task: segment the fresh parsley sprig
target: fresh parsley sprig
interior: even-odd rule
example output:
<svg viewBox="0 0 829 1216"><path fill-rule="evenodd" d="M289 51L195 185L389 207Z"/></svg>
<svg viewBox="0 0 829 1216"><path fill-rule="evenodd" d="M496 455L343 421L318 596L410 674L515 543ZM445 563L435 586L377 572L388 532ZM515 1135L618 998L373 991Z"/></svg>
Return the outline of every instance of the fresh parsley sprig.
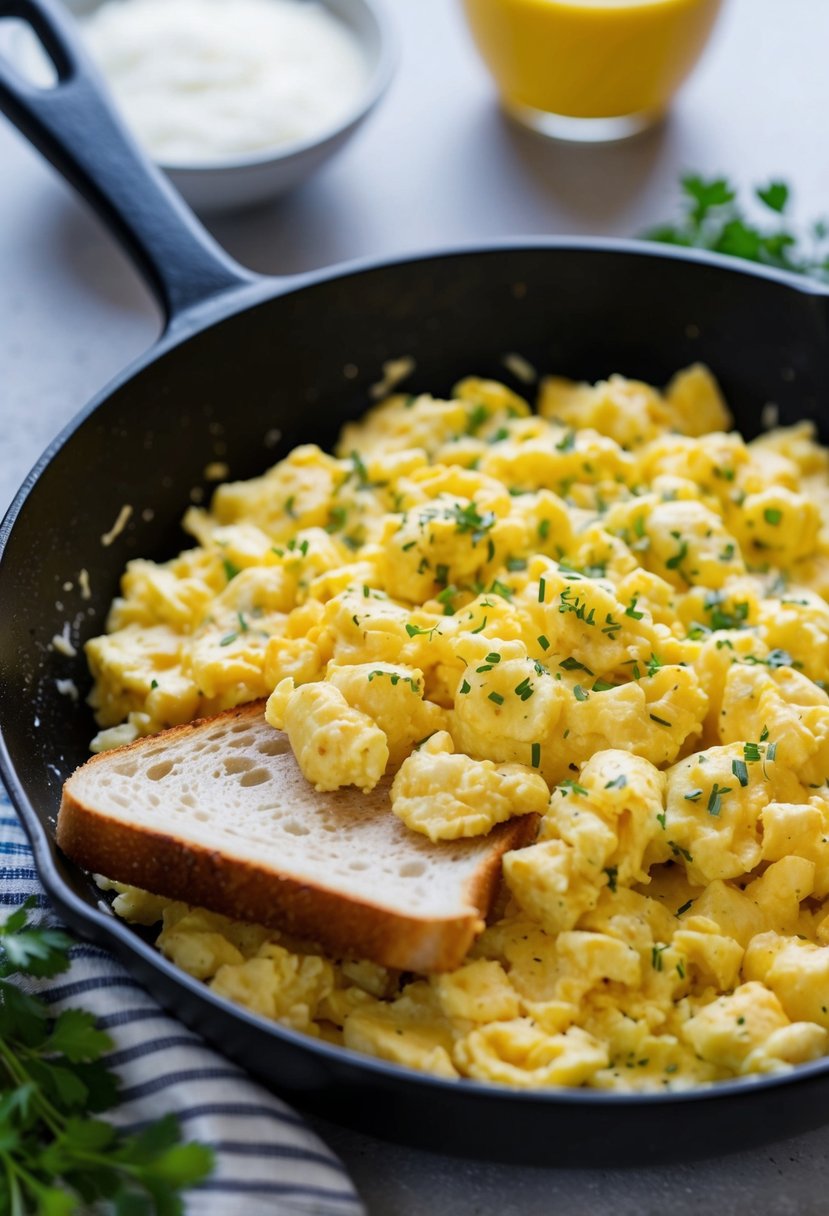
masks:
<svg viewBox="0 0 829 1216"><path fill-rule="evenodd" d="M706 179L697 174L689 174L681 179L682 197L682 214L677 222L660 225L644 233L645 239L685 247L701 248L829 281L829 222L823 218L811 224L806 239L794 232L785 219L791 200L791 190L784 181L775 181L753 190L753 199L767 217L770 213L776 217L775 223L755 223L748 208L739 200L737 188L725 177Z"/></svg>
<svg viewBox="0 0 829 1216"><path fill-rule="evenodd" d="M113 1044L108 1035L97 1028L93 1014L79 1009L65 1009L54 1018L46 1002L22 991L9 977L22 974L40 978L56 975L68 969L71 939L62 931L29 922L31 899L0 924L0 1216L70 1216L82 1210L90 1212L98 1201L109 1201L114 1216L178 1216L183 1210L180 1192L206 1178L212 1167L212 1151L201 1143L182 1144L176 1119L168 1116L133 1135L126 1135L98 1116L116 1104L118 1080L101 1059Z"/></svg>

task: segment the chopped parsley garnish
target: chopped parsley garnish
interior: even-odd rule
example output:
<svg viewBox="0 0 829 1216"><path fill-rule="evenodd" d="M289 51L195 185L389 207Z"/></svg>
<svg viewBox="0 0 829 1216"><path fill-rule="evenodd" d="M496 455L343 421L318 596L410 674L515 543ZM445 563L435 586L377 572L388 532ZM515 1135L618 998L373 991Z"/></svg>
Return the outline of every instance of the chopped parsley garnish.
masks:
<svg viewBox="0 0 829 1216"><path fill-rule="evenodd" d="M461 685L459 691L461 695L467 695L471 690L471 686L468 681L464 679Z"/></svg>
<svg viewBox="0 0 829 1216"><path fill-rule="evenodd" d="M580 684L576 684L573 690L574 695L577 701L583 702L589 699L589 693L583 689Z"/></svg>
<svg viewBox="0 0 829 1216"><path fill-rule="evenodd" d="M496 521L496 517L492 511L479 512L475 504L471 502L463 506L459 503L455 504L451 511L458 532L462 534L471 533L473 543L477 543L493 526Z"/></svg>
<svg viewBox="0 0 829 1216"><path fill-rule="evenodd" d="M592 691L597 692L602 692L611 690L619 686L599 678L595 680L592 686Z"/></svg>
<svg viewBox="0 0 829 1216"><path fill-rule="evenodd" d="M422 635L428 635L430 639L436 630L438 626L428 627L419 627L411 623L406 623L405 628L406 632L410 638Z"/></svg>

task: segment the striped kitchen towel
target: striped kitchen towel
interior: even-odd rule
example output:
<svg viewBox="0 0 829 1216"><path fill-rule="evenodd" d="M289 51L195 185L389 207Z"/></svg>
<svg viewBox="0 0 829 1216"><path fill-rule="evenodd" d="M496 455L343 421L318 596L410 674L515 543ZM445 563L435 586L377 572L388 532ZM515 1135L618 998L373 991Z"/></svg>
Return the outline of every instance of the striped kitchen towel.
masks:
<svg viewBox="0 0 829 1216"><path fill-rule="evenodd" d="M171 1112L178 1117L185 1138L213 1145L217 1163L210 1180L189 1192L186 1205L188 1216L305 1216L360 1216L365 1211L342 1164L295 1112L202 1042L201 1038L165 1012L106 950L79 941L70 951L71 968L49 981L38 982L38 995L57 1011L79 1005L93 1012L115 1043L107 1062L120 1075L122 1104L107 1116L115 1123L131 1130ZM49 907L37 877L28 841L3 789L0 785L0 903L9 910L34 895L40 907Z"/></svg>

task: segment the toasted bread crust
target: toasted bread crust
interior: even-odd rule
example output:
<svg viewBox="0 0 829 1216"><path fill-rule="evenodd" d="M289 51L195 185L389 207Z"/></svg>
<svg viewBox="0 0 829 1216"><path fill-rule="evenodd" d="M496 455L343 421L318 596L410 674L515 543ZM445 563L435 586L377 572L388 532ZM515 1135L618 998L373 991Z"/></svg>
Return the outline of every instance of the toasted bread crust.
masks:
<svg viewBox="0 0 829 1216"><path fill-rule="evenodd" d="M480 929L498 891L503 853L531 842L536 830L537 816L527 815L496 826L486 839L492 845L463 891L470 913L445 919L410 916L282 873L270 865L227 856L168 832L122 822L74 798L71 777L64 788L57 824L57 843L64 853L83 868L173 899L204 907L235 919L256 922L316 941L335 956L357 955L393 968L427 973L450 970L460 964ZM261 701L161 732L170 742L227 720L257 718L264 712ZM151 739L140 739L122 748L93 757L83 768L106 764L110 757L145 747Z"/></svg>

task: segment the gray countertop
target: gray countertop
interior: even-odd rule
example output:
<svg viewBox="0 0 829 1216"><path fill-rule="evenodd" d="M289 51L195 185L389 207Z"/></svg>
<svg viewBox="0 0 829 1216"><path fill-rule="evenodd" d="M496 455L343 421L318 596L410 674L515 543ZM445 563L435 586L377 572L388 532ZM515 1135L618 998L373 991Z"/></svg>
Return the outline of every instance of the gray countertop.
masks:
<svg viewBox="0 0 829 1216"><path fill-rule="evenodd" d="M821 0L729 0L712 47L665 125L625 144L585 147L549 144L504 122L460 21L457 0L387 0L402 32L403 60L387 100L350 145L305 188L275 206L211 222L215 235L237 259L260 271L286 275L366 254L383 255L505 235L551 233L633 235L673 213L682 171L724 172L746 185L782 176L796 185L796 213L803 222L829 211L829 157L819 137L829 102L829 3ZM0 511L44 446L92 393L152 342L161 324L149 294L106 233L32 150L0 119ZM667 1169L606 1170L530 1169L466 1162L395 1147L322 1124L320 1130L347 1162L373 1216L448 1213L459 1216L528 1216L555 1211L580 1216L612 1210L616 1216L767 1213L777 1216L823 1216L829 1209L829 1128L757 1151Z"/></svg>

